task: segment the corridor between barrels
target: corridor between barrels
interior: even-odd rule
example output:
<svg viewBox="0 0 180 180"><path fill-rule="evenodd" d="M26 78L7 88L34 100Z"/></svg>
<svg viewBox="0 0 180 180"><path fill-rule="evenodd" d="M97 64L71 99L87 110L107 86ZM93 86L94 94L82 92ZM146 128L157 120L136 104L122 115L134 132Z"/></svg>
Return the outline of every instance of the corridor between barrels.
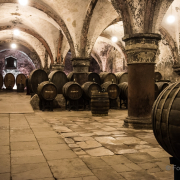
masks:
<svg viewBox="0 0 180 180"><path fill-rule="evenodd" d="M43 112L38 110L33 111L29 103L29 96L26 96L25 93L7 92L1 92L0 99L4 103L0 103L0 180L64 180L143 180L168 180L173 179L173 166L169 164L169 155L160 147L155 138L152 130L139 130L123 128L124 119L127 117L127 110L109 110L109 116L103 117L93 117L90 111L81 111L81 114L77 111L61 111L57 109L53 112Z"/></svg>

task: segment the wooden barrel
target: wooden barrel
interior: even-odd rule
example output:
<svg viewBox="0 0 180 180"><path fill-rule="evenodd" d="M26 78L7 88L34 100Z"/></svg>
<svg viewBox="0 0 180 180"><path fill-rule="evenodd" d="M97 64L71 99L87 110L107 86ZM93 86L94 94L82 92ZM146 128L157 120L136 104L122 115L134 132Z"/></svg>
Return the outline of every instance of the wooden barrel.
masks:
<svg viewBox="0 0 180 180"><path fill-rule="evenodd" d="M119 99L126 100L128 99L128 83L126 82L124 82L118 85L120 92L119 97L121 98Z"/></svg>
<svg viewBox="0 0 180 180"><path fill-rule="evenodd" d="M155 81L160 81L162 78L162 76L160 72L155 72L155 76L154 74L155 78L154 76Z"/></svg>
<svg viewBox="0 0 180 180"><path fill-rule="evenodd" d="M167 82L156 82L155 85L155 100L161 92L168 86L169 86L169 83Z"/></svg>
<svg viewBox="0 0 180 180"><path fill-rule="evenodd" d="M88 81L91 82L96 82L97 84L101 84L101 79L99 75L99 74L93 72L89 72L88 75Z"/></svg>
<svg viewBox="0 0 180 180"><path fill-rule="evenodd" d="M109 100L108 93L106 92L93 92L91 98L91 111L93 116L106 116L108 115L109 107Z"/></svg>
<svg viewBox="0 0 180 180"><path fill-rule="evenodd" d="M81 98L83 93L81 86L77 83L72 81L67 83L63 86L63 94L66 99L75 100L77 100Z"/></svg>
<svg viewBox="0 0 180 180"><path fill-rule="evenodd" d="M53 100L56 98L57 94L57 89L54 83L48 81L44 81L46 82L43 82L39 84L37 89L37 93L40 98L48 101Z"/></svg>
<svg viewBox="0 0 180 180"><path fill-rule="evenodd" d="M54 83L57 88L57 90L58 94L62 94L62 89L64 85L68 82L68 79L66 75L63 71L57 70L56 71L52 71L49 75L48 77L50 80L50 81Z"/></svg>
<svg viewBox="0 0 180 180"><path fill-rule="evenodd" d="M101 86L98 84L94 82L87 82L82 85L83 95L84 98L90 100L93 92L95 91L100 92L101 90Z"/></svg>
<svg viewBox="0 0 180 180"><path fill-rule="evenodd" d="M26 85L26 76L23 74L18 74L16 78L16 85L21 84L25 85L24 86L25 89ZM22 87L22 86L21 85L21 87Z"/></svg>
<svg viewBox="0 0 180 180"><path fill-rule="evenodd" d="M3 85L3 77L1 73L0 75L0 89L2 89Z"/></svg>
<svg viewBox="0 0 180 180"><path fill-rule="evenodd" d="M38 69L34 70L30 73L29 79L29 83L31 91L37 94L37 89L39 84L45 81L48 81L48 76L47 74L44 70Z"/></svg>
<svg viewBox="0 0 180 180"><path fill-rule="evenodd" d="M110 82L108 81L112 82L112 79L114 83L117 83L117 78L115 74L106 72L102 72L99 74L101 79L101 84L105 83L106 82Z"/></svg>
<svg viewBox="0 0 180 180"><path fill-rule="evenodd" d="M171 84L165 89L164 89L158 97L153 106L152 113L152 121L154 134L158 142L164 150L174 157L178 158L179 161L180 159L180 82L175 83Z"/></svg>
<svg viewBox="0 0 180 180"><path fill-rule="evenodd" d="M116 99L117 99L119 95L120 92L119 89L118 85L114 83L110 82L106 82L100 86L105 89L106 92L108 92L109 98L109 99L113 99L111 100Z"/></svg>
<svg viewBox="0 0 180 180"><path fill-rule="evenodd" d="M4 78L4 84L7 90L8 89L13 89L13 88L15 84L15 78L13 74L11 73L7 73Z"/></svg>
<svg viewBox="0 0 180 180"><path fill-rule="evenodd" d="M124 82L128 82L128 73L126 72L117 72L119 73L115 73L115 74L117 78L117 83L119 84Z"/></svg>
<svg viewBox="0 0 180 180"><path fill-rule="evenodd" d="M94 82L94 81L99 84L101 84L101 79L99 75L99 74L92 72L88 72L88 82ZM74 74L73 76L74 72L70 72L72 73L69 73L67 77L69 81L74 81Z"/></svg>

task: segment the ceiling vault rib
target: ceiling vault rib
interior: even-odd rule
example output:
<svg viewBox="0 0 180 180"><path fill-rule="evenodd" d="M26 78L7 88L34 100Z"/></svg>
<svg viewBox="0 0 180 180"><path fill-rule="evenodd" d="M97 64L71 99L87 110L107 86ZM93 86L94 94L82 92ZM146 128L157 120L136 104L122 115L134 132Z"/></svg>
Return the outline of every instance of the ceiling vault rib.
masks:
<svg viewBox="0 0 180 180"><path fill-rule="evenodd" d="M35 8L45 13L46 14L56 22L62 30L68 41L71 49L72 55L74 58L75 56L75 50L74 43L72 39L71 35L65 23L61 17L50 7L46 4L45 4L41 1L40 3L40 0L36 1L38 0L31 0L31 2L29 2L28 6ZM1 5L2 3L13 3L17 4L17 0L10 0L7 2L7 0L0 0Z"/></svg>
<svg viewBox="0 0 180 180"><path fill-rule="evenodd" d="M92 0L90 3L86 13L86 16L84 21L83 26L81 33L80 47L81 53L80 52L81 56L86 57L86 52L87 40L88 42L87 37L88 33L91 20L94 10L98 1L99 0Z"/></svg>

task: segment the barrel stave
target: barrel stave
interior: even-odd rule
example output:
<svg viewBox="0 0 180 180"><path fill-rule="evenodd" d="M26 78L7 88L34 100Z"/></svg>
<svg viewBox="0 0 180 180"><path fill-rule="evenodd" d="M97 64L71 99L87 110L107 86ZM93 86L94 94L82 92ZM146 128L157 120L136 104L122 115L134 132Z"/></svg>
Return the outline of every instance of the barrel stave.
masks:
<svg viewBox="0 0 180 180"><path fill-rule="evenodd" d="M48 76L47 74L44 70L38 69L34 70L30 73L29 79L29 82L31 89L34 93L37 93L37 89L39 84L45 81L48 81Z"/></svg>
<svg viewBox="0 0 180 180"><path fill-rule="evenodd" d="M0 90L3 86L3 77L1 73L0 76Z"/></svg>
<svg viewBox="0 0 180 180"><path fill-rule="evenodd" d="M112 79L114 83L117 83L117 79L115 74L106 72L101 72L99 75L101 79L101 84L102 84L106 82L110 82L108 81L112 82Z"/></svg>
<svg viewBox="0 0 180 180"><path fill-rule="evenodd" d="M62 94L62 89L64 85L68 82L68 79L66 75L63 71L55 70L57 71L52 71L49 75L48 77L50 80L52 82L56 85L58 93L58 94Z"/></svg>

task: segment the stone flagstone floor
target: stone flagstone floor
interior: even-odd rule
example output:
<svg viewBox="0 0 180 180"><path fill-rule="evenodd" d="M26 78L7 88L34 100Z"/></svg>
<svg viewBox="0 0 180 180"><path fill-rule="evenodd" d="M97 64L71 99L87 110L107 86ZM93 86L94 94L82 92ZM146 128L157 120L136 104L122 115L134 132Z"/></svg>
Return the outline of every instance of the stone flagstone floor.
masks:
<svg viewBox="0 0 180 180"><path fill-rule="evenodd" d="M169 159L170 155L165 152L158 144L154 137L152 130L136 130L123 128L123 120L127 115L127 110L110 110L108 117L92 117L90 111L61 111L57 110L54 112L46 112L36 111L30 114L0 114L0 180L88 180L162 180L169 180L173 179L173 166L169 164Z"/></svg>

